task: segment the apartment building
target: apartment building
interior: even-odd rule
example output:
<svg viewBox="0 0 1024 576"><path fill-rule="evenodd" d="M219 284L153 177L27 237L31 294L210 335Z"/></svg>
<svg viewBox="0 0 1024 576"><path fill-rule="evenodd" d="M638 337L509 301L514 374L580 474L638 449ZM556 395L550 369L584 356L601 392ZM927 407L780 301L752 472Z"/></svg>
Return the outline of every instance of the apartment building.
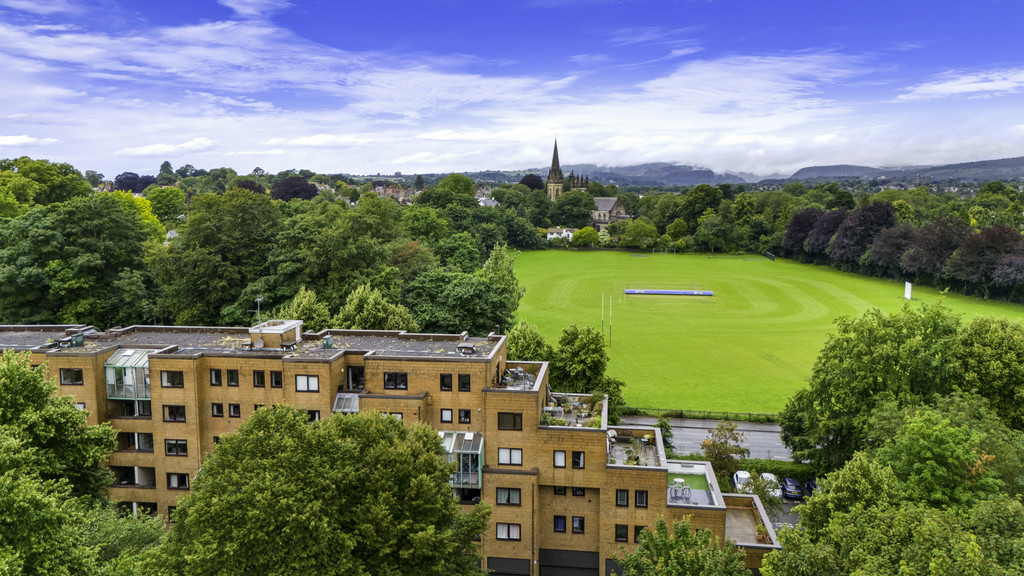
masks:
<svg viewBox="0 0 1024 576"><path fill-rule="evenodd" d="M307 410L312 421L336 412L377 411L435 427L456 470L452 477L453 496L467 506L481 501L494 505L489 527L482 537L483 566L500 575L618 574L614 554L633 548L641 530L663 517L669 522L688 517L695 528L704 528L743 547L749 568L759 568L762 555L779 547L767 516L756 496L722 493L708 462L667 460L659 429L640 426L608 426L605 398L554 393L548 387L548 363L508 360L505 337L341 330L303 333L301 321L272 320L252 328L135 326L99 332L88 326L0 326L0 349L30 351L32 365L45 364L65 395L71 395L93 424L107 421L118 430L118 446L108 462L116 478L109 493L127 509L167 514L188 490L205 454L261 406L287 404Z"/></svg>

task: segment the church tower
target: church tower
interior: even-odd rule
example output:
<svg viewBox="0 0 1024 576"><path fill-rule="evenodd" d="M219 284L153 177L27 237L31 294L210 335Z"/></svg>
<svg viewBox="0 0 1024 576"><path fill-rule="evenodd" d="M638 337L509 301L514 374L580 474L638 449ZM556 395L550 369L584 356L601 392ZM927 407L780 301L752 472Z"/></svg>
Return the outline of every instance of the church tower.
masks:
<svg viewBox="0 0 1024 576"><path fill-rule="evenodd" d="M563 176L559 162L557 144L557 138L555 141L552 163L549 172L547 182L547 194L550 201L555 202L563 191Z"/></svg>

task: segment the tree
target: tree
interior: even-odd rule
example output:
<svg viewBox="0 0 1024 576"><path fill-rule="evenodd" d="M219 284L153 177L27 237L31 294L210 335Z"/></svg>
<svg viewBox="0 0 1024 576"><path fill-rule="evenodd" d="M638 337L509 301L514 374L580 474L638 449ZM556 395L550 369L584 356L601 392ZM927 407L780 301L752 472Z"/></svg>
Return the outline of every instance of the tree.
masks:
<svg viewBox="0 0 1024 576"><path fill-rule="evenodd" d="M716 213L714 209L709 208L705 213L698 218L696 230L694 234L694 242L699 248L710 251L713 255L716 249L721 250L725 248L727 236L729 232L729 227L725 225L721 216Z"/></svg>
<svg viewBox="0 0 1024 576"><path fill-rule="evenodd" d="M161 222L166 223L176 220L184 214L186 203L186 194L179 188L171 186L167 187L151 189L146 195L146 199L149 200L152 206L152 211Z"/></svg>
<svg viewBox="0 0 1024 576"><path fill-rule="evenodd" d="M553 356L553 350L545 341L543 336L533 324L520 320L507 333L507 353L509 359L529 361L549 361Z"/></svg>
<svg viewBox="0 0 1024 576"><path fill-rule="evenodd" d="M597 206L589 193L583 190L570 190L558 196L552 209L551 219L555 224L568 227L579 228L587 226L593 222L593 213Z"/></svg>
<svg viewBox="0 0 1024 576"><path fill-rule="evenodd" d="M115 177L113 184L113 189L128 192L134 194L140 194L149 186L156 183L156 178L152 176L141 175L131 172L124 172Z"/></svg>
<svg viewBox="0 0 1024 576"><path fill-rule="evenodd" d="M364 284L351 293L346 300L345 304L331 322L335 328L371 330L404 330L412 332L418 331L419 327L412 314L405 306L389 302L379 291L367 284Z"/></svg>
<svg viewBox="0 0 1024 576"><path fill-rule="evenodd" d="M807 236L805 243L805 251L812 255L819 256L825 254L834 235L841 224L848 214L845 209L840 209L827 212L821 215L815 222L813 227Z"/></svg>
<svg viewBox="0 0 1024 576"><path fill-rule="evenodd" d="M13 171L38 184L39 188L35 191L32 200L35 204L44 205L62 202L75 198L89 196L92 191L89 182L84 179L81 173L70 164L62 163L52 163L46 160L34 160L28 157L21 157L15 160L8 160L0 161L0 171Z"/></svg>
<svg viewBox="0 0 1024 576"><path fill-rule="evenodd" d="M645 249L651 247L657 242L658 236L656 227L652 224L642 219L638 219L630 223L623 234L619 243L623 247Z"/></svg>
<svg viewBox="0 0 1024 576"><path fill-rule="evenodd" d="M887 203L876 202L859 207L850 213L837 228L829 246L829 254L834 261L846 263L856 263L865 252L870 242L881 230L894 224L892 206Z"/></svg>
<svg viewBox="0 0 1024 576"><path fill-rule="evenodd" d="M878 268L881 273L892 276L897 279L900 277L902 257L913 243L916 233L911 226L904 224L897 224L880 231L872 241L866 258L870 263Z"/></svg>
<svg viewBox="0 0 1024 576"><path fill-rule="evenodd" d="M542 190L546 187L543 178L536 174L528 174L523 176L519 183L526 186L531 189L536 190Z"/></svg>
<svg viewBox="0 0 1024 576"><path fill-rule="evenodd" d="M608 360L604 338L599 330L590 326L579 326L574 323L563 329L559 341L559 346L551 366L549 379L554 390L567 392L589 393L601 389Z"/></svg>
<svg viewBox="0 0 1024 576"><path fill-rule="evenodd" d="M678 521L673 524L671 536L664 517L658 517L653 532L645 529L640 536L639 544L633 552L627 553L623 548L615 559L623 569L622 576L747 576L749 572L745 565L745 554L730 543L720 543L710 530L692 530L688 521Z"/></svg>
<svg viewBox="0 0 1024 576"><path fill-rule="evenodd" d="M1001 224L995 224L977 233L967 236L947 261L944 270L945 275L958 280L979 286L982 290L984 297L988 299L990 288L995 279L995 272L1004 256L1019 253L1024 245L1024 240L1017 230Z"/></svg>
<svg viewBox="0 0 1024 576"><path fill-rule="evenodd" d="M481 504L464 513L453 498L449 482L452 466L447 463L437 431L425 425L404 426L402 422L383 414L337 414L326 420L310 422L305 410L282 406L257 410L233 435L223 436L216 450L206 458L189 495L179 501L174 526L156 558L155 569L164 574L224 574L251 573L482 575L474 539L484 531L489 510Z"/></svg>
<svg viewBox="0 0 1024 576"><path fill-rule="evenodd" d="M970 228L958 219L953 217L939 217L920 229L910 247L901 258L901 266L906 273L928 278L938 278L942 273L948 259L970 232Z"/></svg>
<svg viewBox="0 0 1024 576"><path fill-rule="evenodd" d="M699 224L698 219L706 213L709 208L717 211L723 199L723 193L719 188L705 184L699 184L687 192L682 198L679 207L678 216L685 220L691 230L696 230ZM666 224L672 220L666 220ZM660 225L659 230L664 229Z"/></svg>
<svg viewBox="0 0 1024 576"><path fill-rule="evenodd" d="M708 462L712 464L721 485L727 485L731 476L740 469L739 460L749 455L749 449L743 446L744 435L737 431L737 423L730 421L721 421L710 432L708 437L702 441L702 450Z"/></svg>
<svg viewBox="0 0 1024 576"><path fill-rule="evenodd" d="M425 184L423 176L418 174L415 179L414 184L414 190L421 190L424 188Z"/></svg>
<svg viewBox="0 0 1024 576"><path fill-rule="evenodd" d="M593 247L600 243L600 239L597 232L591 226L587 226L574 233L570 244L575 247Z"/></svg>
<svg viewBox="0 0 1024 576"><path fill-rule="evenodd" d="M274 309L272 316L275 318L284 319L303 320L305 330L319 331L329 327L330 319L330 313L327 305L318 299L315 291L309 290L303 285L291 301Z"/></svg>
<svg viewBox="0 0 1024 576"><path fill-rule="evenodd" d="M275 199L285 200L302 199L308 200L314 198L318 193L318 189L316 185L309 182L307 179L300 176L291 176L275 182L271 188L270 195Z"/></svg>

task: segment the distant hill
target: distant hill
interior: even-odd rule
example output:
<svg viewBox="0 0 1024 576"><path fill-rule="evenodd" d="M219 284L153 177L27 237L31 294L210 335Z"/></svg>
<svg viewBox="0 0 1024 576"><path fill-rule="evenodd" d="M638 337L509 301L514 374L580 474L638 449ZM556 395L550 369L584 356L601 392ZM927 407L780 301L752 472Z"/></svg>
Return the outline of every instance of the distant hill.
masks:
<svg viewBox="0 0 1024 576"><path fill-rule="evenodd" d="M875 176L885 171L881 169L866 166L848 165L829 165L827 166L815 166L802 168L793 174L789 179L798 180L825 178L835 178L835 179L868 177Z"/></svg>
<svg viewBox="0 0 1024 576"><path fill-rule="evenodd" d="M615 184L621 186L692 186L702 183L712 184L735 183L743 183L747 181L736 174L719 174L709 169L669 163L648 163L637 165L615 167L599 166L592 164L565 164L561 166L563 173L567 175L571 172L581 176L588 176L590 180L606 184ZM529 173L538 174L545 179L549 168L545 167L516 171L500 172L506 176L503 181L519 181L523 175ZM466 173L475 179L492 180L496 172L489 171L478 173Z"/></svg>

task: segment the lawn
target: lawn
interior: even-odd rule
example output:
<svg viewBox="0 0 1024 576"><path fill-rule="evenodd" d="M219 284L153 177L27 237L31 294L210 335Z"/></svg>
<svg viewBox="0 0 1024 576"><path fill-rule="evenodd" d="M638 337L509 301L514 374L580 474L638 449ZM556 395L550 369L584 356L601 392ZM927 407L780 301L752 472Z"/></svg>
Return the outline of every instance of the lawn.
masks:
<svg viewBox="0 0 1024 576"><path fill-rule="evenodd" d="M572 322L598 327L611 325L608 373L626 382L625 395L628 405L657 408L766 413L777 413L795 391L805 386L817 355L838 316L857 315L872 307L894 312L904 306L904 284L839 272L829 268L751 256L657 255L621 252L548 250L521 253L515 270L526 291L517 316L538 326L550 344L556 345L561 329ZM1024 318L1024 306L992 302L950 294L943 297L946 304L968 318L977 315L1005 316L1015 321ZM626 288L712 290L714 296L682 296L624 295ZM937 290L914 286L912 305L935 302L940 296Z"/></svg>

